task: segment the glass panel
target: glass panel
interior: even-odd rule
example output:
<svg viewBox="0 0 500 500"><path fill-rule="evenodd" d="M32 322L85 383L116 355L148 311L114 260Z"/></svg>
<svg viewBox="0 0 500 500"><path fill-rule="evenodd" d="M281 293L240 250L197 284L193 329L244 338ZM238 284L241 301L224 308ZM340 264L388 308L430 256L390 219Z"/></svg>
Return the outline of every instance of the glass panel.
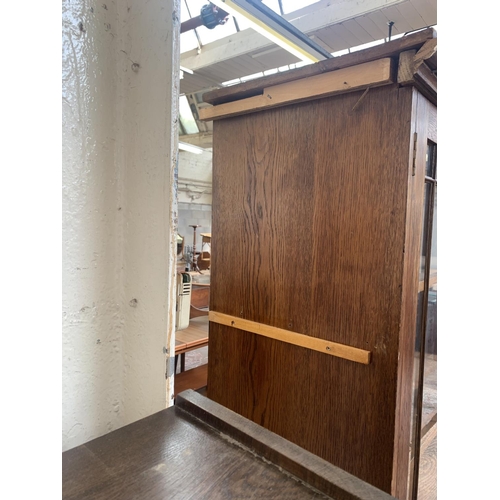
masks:
<svg viewBox="0 0 500 500"><path fill-rule="evenodd" d="M430 280L431 286L437 278L437 187L435 184L434 189L434 205L433 210L432 233L432 238L430 270Z"/></svg>
<svg viewBox="0 0 500 500"><path fill-rule="evenodd" d="M428 297L424 360L423 393L422 418L421 426L422 432L422 438L436 420L437 412L437 283L430 288Z"/></svg>
<svg viewBox="0 0 500 500"><path fill-rule="evenodd" d="M197 28L198 34L201 40L202 46L206 45L217 40L224 38L236 33L236 28L231 15L226 23L222 25L218 25L214 28L210 29L204 26ZM240 18L238 18L238 22L241 30L242 28L242 23L240 23Z"/></svg>
<svg viewBox="0 0 500 500"><path fill-rule="evenodd" d="M182 127L186 134L191 134L198 133L199 130L193 115L188 101L186 96L180 96L179 101L179 110L180 120Z"/></svg>
<svg viewBox="0 0 500 500"><path fill-rule="evenodd" d="M318 0L282 0L282 3L285 14L293 12L301 9L314 3L318 3Z"/></svg>
<svg viewBox="0 0 500 500"><path fill-rule="evenodd" d="M416 338L414 356L414 364L412 388L412 409L411 416L412 426L410 448L410 459L413 460L414 456L414 441L417 434L416 430L417 428L417 418L418 410L417 406L418 398L419 378L421 358L422 328L422 320L424 313L423 291L418 293L417 304Z"/></svg>
<svg viewBox="0 0 500 500"><path fill-rule="evenodd" d="M276 13L280 15L281 15L281 10L280 12L279 4L278 0L262 0L263 5L264 4L271 9ZM283 1L282 4L283 6Z"/></svg>
<svg viewBox="0 0 500 500"><path fill-rule="evenodd" d="M437 149L436 144L431 141L428 141L427 151L426 156L426 168L425 172L427 177L436 178L436 163L437 158L436 157Z"/></svg>
<svg viewBox="0 0 500 500"><path fill-rule="evenodd" d="M426 440L427 433L432 429L437 419L437 242L436 237L437 206L436 185L431 179L425 182L424 193L424 206L422 226L422 241L418 296L413 378L412 389L412 401L409 480L409 498L416 499L418 488L418 470L421 463L419 458L427 458L424 454L434 453L437 444L430 434ZM433 443L429 449L429 442Z"/></svg>
<svg viewBox="0 0 500 500"><path fill-rule="evenodd" d="M436 468L437 452L437 284L430 288L428 297L424 360L422 410L420 441L418 485L417 492L417 499L424 498L436 498L437 490L437 472Z"/></svg>
<svg viewBox="0 0 500 500"><path fill-rule="evenodd" d="M181 34L180 39L180 43L181 47L180 50L181 54L190 50L198 48L198 44L194 30L192 30Z"/></svg>
<svg viewBox="0 0 500 500"><path fill-rule="evenodd" d="M425 315L424 302L425 280L425 268L427 245L427 235L429 215L429 199L432 187L430 183L425 183L424 200L424 206L422 226L421 255L419 277L419 290L417 298L417 314L415 339L414 362L412 388L410 449L408 482L410 495L411 499L411 486L414 482L413 478L415 463L415 445L416 441L419 437L420 406L419 405L420 398L419 394L420 382L420 375L422 359L421 350L423 334L422 322Z"/></svg>
<svg viewBox="0 0 500 500"><path fill-rule="evenodd" d="M427 232L429 216L430 207L429 201L432 188L430 183L425 183L424 205L424 209L422 231L422 235L421 256L420 265L419 280L421 284L420 289L422 288L422 283L424 279L425 273L426 258L427 244Z"/></svg>

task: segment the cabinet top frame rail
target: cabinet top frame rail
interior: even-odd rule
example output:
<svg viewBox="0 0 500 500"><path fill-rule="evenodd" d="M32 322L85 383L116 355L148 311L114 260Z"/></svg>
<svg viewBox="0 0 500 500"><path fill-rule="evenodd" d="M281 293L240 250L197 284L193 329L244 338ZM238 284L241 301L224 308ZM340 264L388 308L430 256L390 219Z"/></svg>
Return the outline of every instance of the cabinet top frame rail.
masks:
<svg viewBox="0 0 500 500"><path fill-rule="evenodd" d="M427 28L379 45L323 61L310 65L243 83L210 91L203 95L203 101L215 106L221 104L256 96L262 95L265 88L286 83L292 81L305 78L388 57L398 57L401 52L412 50L419 50L427 41L438 37L435 28ZM437 57L430 61L431 71L437 68Z"/></svg>

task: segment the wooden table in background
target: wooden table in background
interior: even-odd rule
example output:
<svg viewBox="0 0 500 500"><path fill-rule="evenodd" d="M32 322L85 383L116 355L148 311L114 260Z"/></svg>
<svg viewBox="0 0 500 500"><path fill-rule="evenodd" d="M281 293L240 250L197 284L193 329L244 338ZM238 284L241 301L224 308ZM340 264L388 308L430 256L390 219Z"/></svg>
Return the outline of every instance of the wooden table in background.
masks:
<svg viewBox="0 0 500 500"><path fill-rule="evenodd" d="M190 389L198 390L207 385L207 363L185 371L185 356L187 352L208 346L209 339L208 334L208 315L190 319L190 323L187 329L176 331L176 339L175 354L176 358L175 367L177 367L177 360L179 355L181 359L180 373L174 374L174 397L185 390Z"/></svg>

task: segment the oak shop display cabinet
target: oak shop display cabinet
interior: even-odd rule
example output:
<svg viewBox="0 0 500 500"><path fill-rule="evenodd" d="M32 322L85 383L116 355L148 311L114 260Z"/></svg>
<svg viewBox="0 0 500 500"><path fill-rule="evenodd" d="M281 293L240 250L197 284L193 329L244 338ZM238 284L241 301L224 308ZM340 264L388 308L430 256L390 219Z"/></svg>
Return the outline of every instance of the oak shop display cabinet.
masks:
<svg viewBox="0 0 500 500"><path fill-rule="evenodd" d="M201 110L201 119L213 120L213 211L208 376L207 397L400 499L417 498L419 475L431 431L436 431L436 299L437 281L435 248L437 129L437 39L434 29L427 29L375 47L283 73L206 93L203 99L213 106Z"/></svg>

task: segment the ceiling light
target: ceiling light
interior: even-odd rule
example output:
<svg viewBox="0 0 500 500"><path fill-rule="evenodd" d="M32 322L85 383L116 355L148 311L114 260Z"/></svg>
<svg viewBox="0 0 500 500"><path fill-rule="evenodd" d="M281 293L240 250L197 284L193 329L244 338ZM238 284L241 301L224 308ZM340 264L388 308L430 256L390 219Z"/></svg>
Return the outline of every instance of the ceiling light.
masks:
<svg viewBox="0 0 500 500"><path fill-rule="evenodd" d="M236 17L244 17L253 29L292 54L302 61L312 63L332 57L330 53L309 38L289 22L258 0L211 0L212 3Z"/></svg>
<svg viewBox="0 0 500 500"><path fill-rule="evenodd" d="M187 143L181 142L179 142L178 145L179 149L182 150L196 154L202 154L204 151L204 149Z"/></svg>

